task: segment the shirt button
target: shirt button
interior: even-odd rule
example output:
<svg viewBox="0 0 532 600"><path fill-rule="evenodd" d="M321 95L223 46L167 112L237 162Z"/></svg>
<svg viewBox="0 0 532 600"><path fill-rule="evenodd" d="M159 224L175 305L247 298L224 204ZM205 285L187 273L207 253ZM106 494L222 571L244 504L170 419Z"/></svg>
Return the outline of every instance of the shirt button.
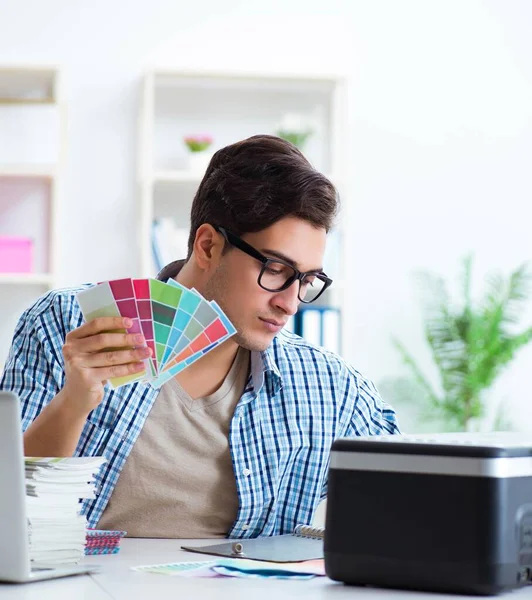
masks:
<svg viewBox="0 0 532 600"><path fill-rule="evenodd" d="M243 474L247 477L251 475L251 470L250 470L247 468L246 467L243 471Z"/></svg>
<svg viewBox="0 0 532 600"><path fill-rule="evenodd" d="M248 530L250 526L248 524L244 524L242 527L242 530L246 531Z"/></svg>

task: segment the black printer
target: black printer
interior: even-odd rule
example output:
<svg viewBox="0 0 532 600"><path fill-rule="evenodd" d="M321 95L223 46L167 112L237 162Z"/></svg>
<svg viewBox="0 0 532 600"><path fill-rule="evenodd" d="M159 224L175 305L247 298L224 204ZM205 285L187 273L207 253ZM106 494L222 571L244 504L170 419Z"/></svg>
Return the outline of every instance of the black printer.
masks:
<svg viewBox="0 0 532 600"><path fill-rule="evenodd" d="M525 585L532 580L532 436L512 433L468 434L455 434L375 436L337 439L332 445L329 475L324 550L326 573L331 579L350 584L487 595L495 594Z"/></svg>

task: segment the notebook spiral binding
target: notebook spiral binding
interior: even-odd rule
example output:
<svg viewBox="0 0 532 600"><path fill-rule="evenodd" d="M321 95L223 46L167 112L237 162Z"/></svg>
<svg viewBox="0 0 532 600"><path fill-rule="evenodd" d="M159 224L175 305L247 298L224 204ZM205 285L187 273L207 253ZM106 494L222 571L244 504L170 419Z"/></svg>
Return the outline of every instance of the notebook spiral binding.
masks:
<svg viewBox="0 0 532 600"><path fill-rule="evenodd" d="M323 540L325 532L325 528L317 527L311 527L313 526L299 524L295 527L294 531L294 535L301 537Z"/></svg>

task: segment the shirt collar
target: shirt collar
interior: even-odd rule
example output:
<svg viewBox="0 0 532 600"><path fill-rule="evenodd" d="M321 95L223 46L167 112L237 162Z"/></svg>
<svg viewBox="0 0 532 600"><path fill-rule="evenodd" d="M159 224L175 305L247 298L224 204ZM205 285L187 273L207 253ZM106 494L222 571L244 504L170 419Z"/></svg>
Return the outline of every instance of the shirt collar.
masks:
<svg viewBox="0 0 532 600"><path fill-rule="evenodd" d="M171 278L175 278L179 273L185 264L187 259L181 259L170 263L161 269L156 278L161 281L166 282Z"/></svg>
<svg viewBox="0 0 532 600"><path fill-rule="evenodd" d="M253 387L255 394L258 394L265 385L267 390L272 395L276 395L279 390L282 386L282 378L278 367L274 358L274 345L279 342L274 339L269 347L265 351L259 352L255 351L251 352L251 374Z"/></svg>

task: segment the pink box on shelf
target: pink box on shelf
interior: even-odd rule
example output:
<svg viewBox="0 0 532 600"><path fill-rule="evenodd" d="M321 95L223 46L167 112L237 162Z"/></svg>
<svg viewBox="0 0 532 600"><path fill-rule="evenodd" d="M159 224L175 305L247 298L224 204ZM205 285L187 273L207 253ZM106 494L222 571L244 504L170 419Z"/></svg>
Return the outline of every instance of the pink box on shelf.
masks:
<svg viewBox="0 0 532 600"><path fill-rule="evenodd" d="M5 273L31 273L33 270L33 242L30 238L6 236L0 236L0 272Z"/></svg>

